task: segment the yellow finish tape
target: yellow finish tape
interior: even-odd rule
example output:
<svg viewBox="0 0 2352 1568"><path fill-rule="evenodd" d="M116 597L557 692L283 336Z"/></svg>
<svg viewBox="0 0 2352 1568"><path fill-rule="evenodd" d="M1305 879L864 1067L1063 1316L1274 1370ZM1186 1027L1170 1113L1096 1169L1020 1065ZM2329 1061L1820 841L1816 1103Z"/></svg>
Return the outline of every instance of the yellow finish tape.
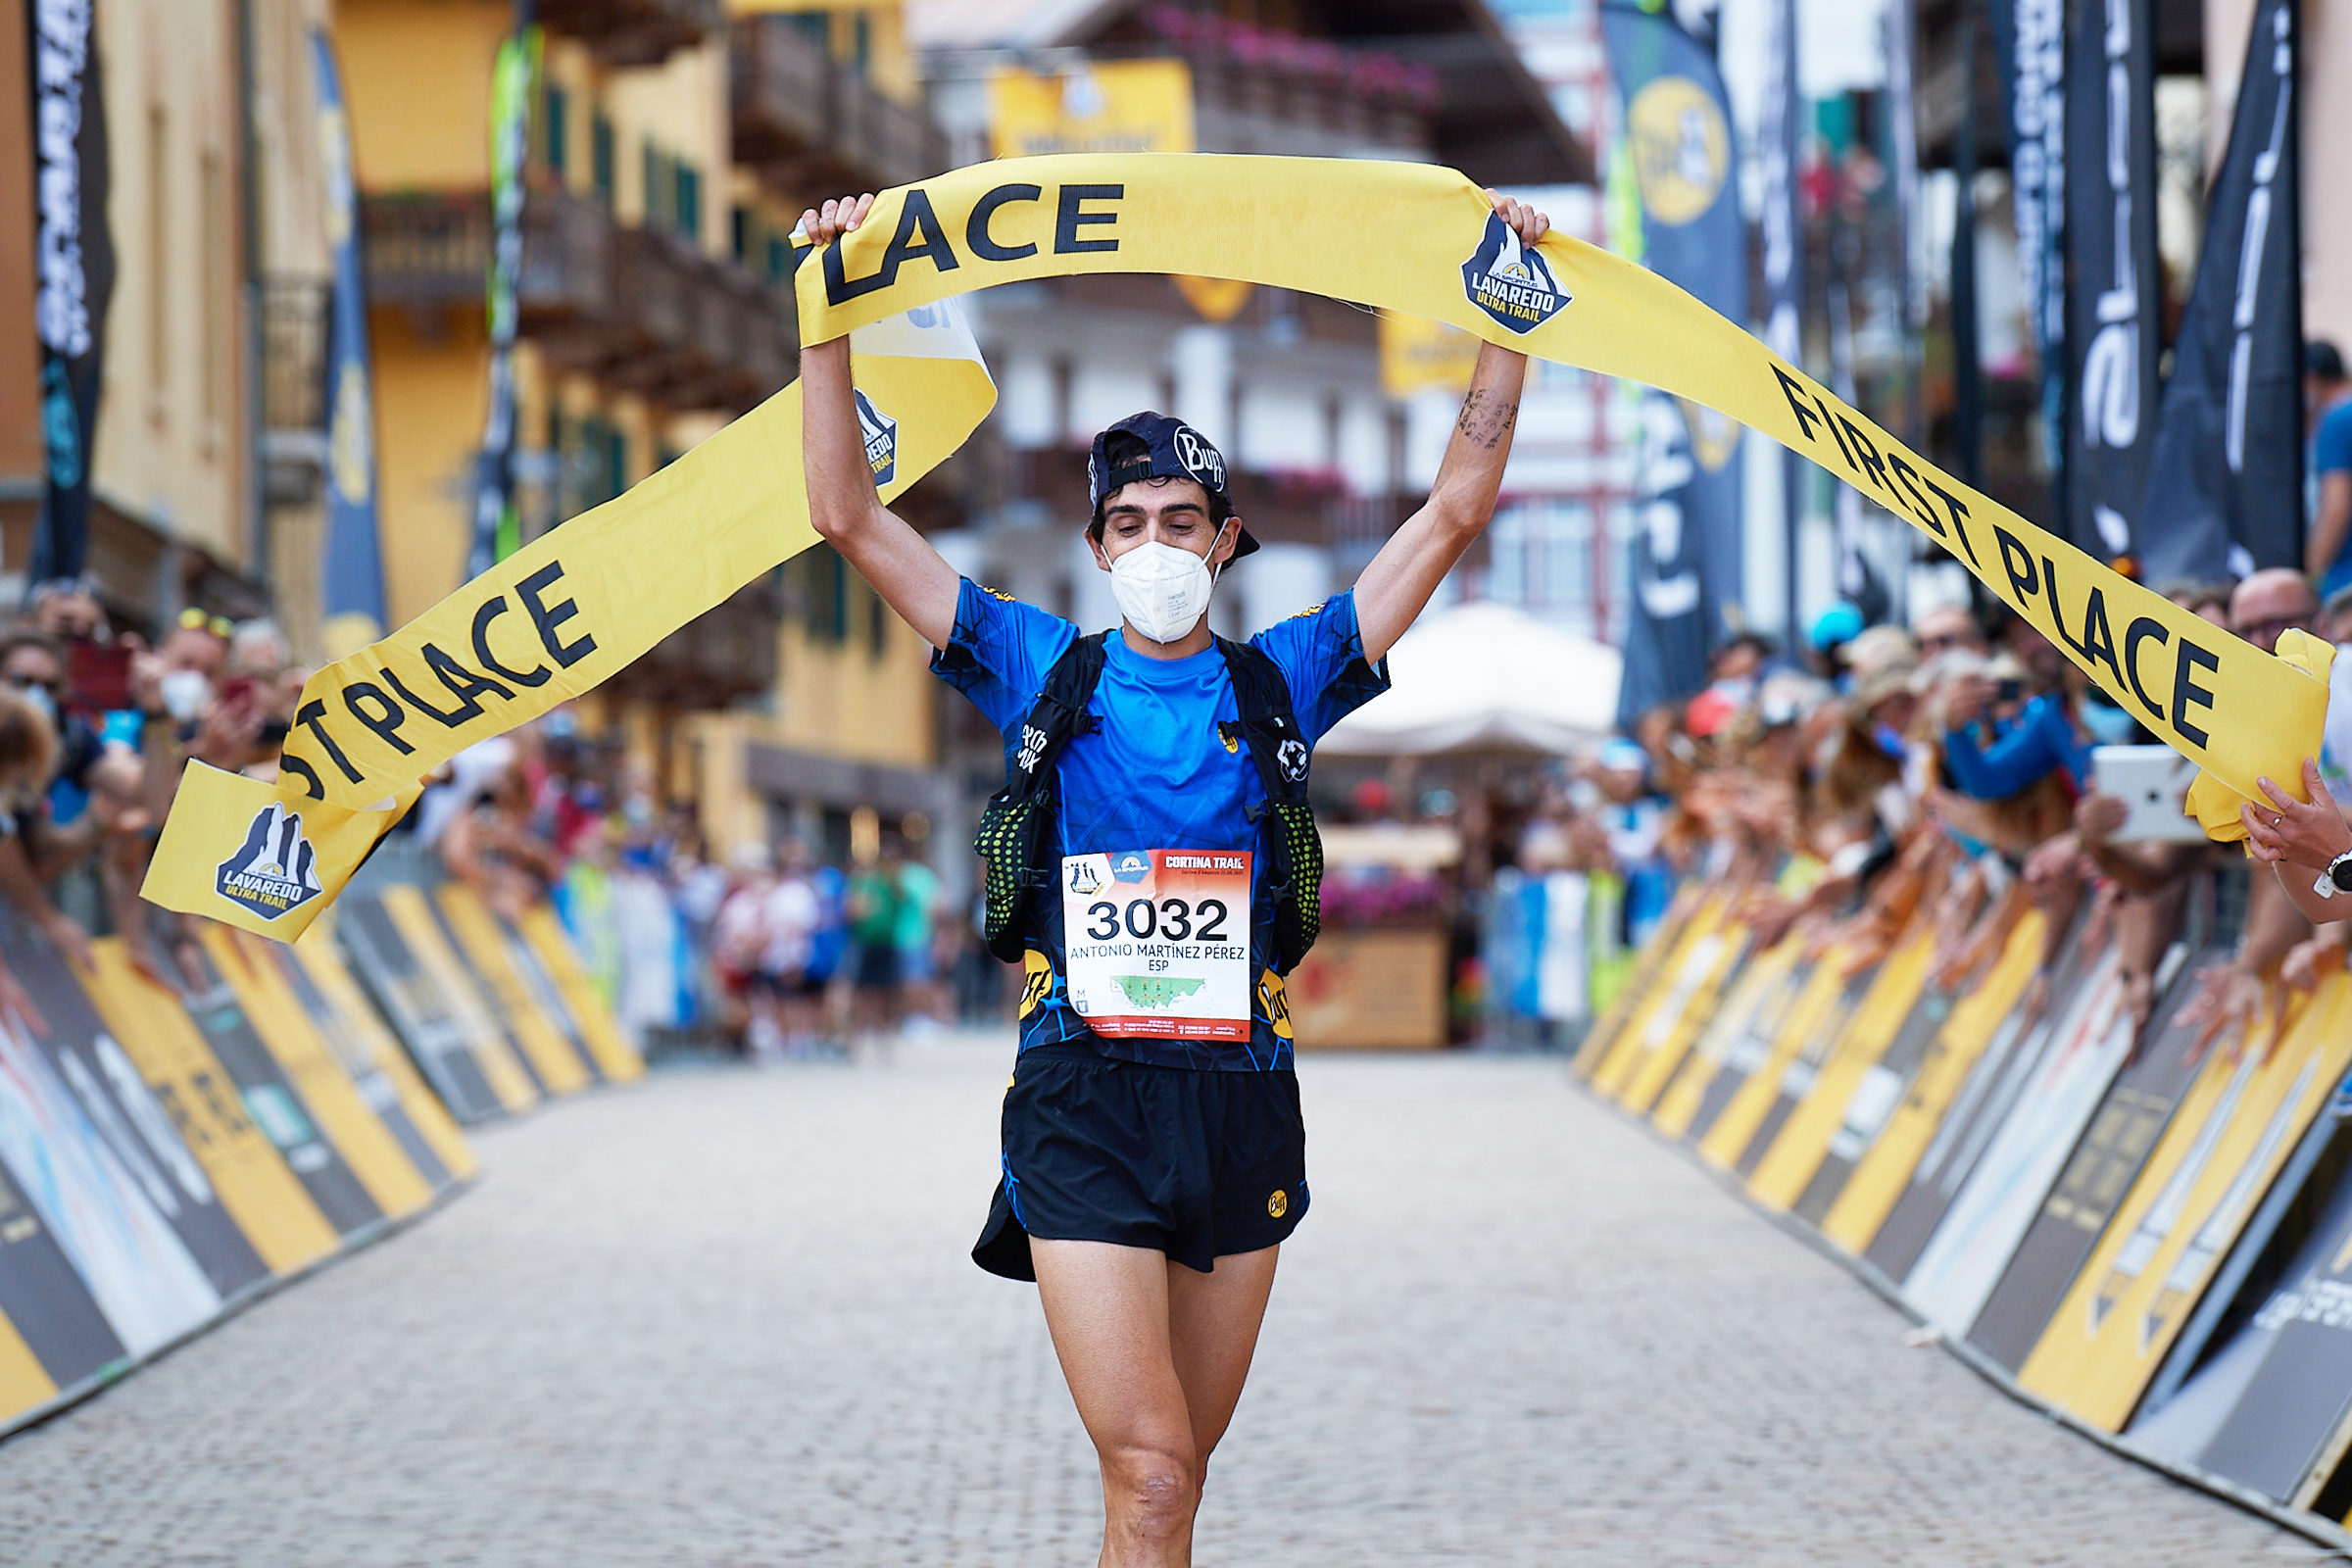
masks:
<svg viewBox="0 0 2352 1568"><path fill-rule="evenodd" d="M1079 273L1178 273L1284 287L1442 320L1534 356L1657 386L1762 431L1855 485L1936 540L2158 734L2240 795L2255 796L2258 774L2290 783L2319 746L2328 689L2313 673L2230 637L1952 478L1669 281L1564 234L1526 250L1468 179L1444 168L1364 161L1160 154L1056 156L983 164L882 194L865 225L798 270L803 341L816 343L867 328L894 341L858 344L869 445L888 498L957 448L993 403L993 390L959 322L931 307L984 286ZM306 686L277 788L213 775L174 806L146 891L158 902L281 938L294 935L348 875L345 830L376 827L311 808L294 839L323 824L337 854L290 867L269 840L246 850L274 802L274 833L311 799L347 812L395 804L452 754L592 687L751 579L812 542L802 482L798 392L790 387L659 473L535 542L383 641L321 671Z"/></svg>

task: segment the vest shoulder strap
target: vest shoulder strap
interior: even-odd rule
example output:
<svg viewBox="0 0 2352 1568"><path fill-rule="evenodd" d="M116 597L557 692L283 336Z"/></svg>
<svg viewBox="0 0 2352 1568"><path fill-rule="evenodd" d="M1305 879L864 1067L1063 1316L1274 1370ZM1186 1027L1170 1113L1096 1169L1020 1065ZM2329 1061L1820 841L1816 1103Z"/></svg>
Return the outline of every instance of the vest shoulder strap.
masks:
<svg viewBox="0 0 2352 1568"><path fill-rule="evenodd" d="M1030 712L1008 768L1007 793L1015 799L1034 795L1054 773L1054 763L1069 738L1093 727L1086 708L1101 677L1108 632L1075 638L1051 668Z"/></svg>
<svg viewBox="0 0 2352 1568"><path fill-rule="evenodd" d="M1300 803L1305 800L1311 750L1297 720L1286 678L1271 657L1253 644L1217 637L1216 646L1225 661L1235 688L1241 730L1270 800Z"/></svg>

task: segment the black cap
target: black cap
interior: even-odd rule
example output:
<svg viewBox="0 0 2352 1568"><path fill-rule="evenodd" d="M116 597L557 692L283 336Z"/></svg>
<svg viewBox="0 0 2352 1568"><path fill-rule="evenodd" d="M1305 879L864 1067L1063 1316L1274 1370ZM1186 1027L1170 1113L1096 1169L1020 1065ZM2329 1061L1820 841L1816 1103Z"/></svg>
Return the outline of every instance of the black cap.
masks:
<svg viewBox="0 0 2352 1568"><path fill-rule="evenodd" d="M1206 437L1184 421L1153 412L1142 412L1119 421L1094 438L1088 461L1089 501L1094 520L1100 522L1103 501L1124 485L1141 480L1162 478L1195 480L1208 493L1212 520L1220 525L1233 514L1227 467L1221 453ZM1256 551L1259 546L1245 528L1240 530L1233 560ZM1114 437L1125 435L1134 440L1117 443L1122 449L1114 466L1110 453Z"/></svg>
<svg viewBox="0 0 2352 1568"><path fill-rule="evenodd" d="M2342 380L2346 378L2345 365L2340 353L2334 344L2325 339L2315 339L2305 342L2303 370L2306 375L2328 380Z"/></svg>

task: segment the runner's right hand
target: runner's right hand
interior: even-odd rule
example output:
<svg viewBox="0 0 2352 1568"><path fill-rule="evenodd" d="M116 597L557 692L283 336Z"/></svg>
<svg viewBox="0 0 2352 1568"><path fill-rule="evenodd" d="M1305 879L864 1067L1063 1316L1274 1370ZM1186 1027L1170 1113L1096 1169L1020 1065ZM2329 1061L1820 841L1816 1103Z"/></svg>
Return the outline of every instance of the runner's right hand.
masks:
<svg viewBox="0 0 2352 1568"><path fill-rule="evenodd" d="M876 199L872 193L855 197L846 196L825 201L820 209L806 209L799 223L801 229L815 245L827 244L856 229L869 214Z"/></svg>

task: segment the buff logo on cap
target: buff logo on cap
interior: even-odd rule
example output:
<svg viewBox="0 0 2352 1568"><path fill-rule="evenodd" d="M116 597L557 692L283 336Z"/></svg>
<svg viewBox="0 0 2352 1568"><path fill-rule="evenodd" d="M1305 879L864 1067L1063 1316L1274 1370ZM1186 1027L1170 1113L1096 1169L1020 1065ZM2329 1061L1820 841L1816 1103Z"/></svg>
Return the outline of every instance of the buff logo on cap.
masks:
<svg viewBox="0 0 2352 1568"><path fill-rule="evenodd" d="M894 480L898 449L898 421L880 411L861 389L854 393L867 460L876 484L888 484Z"/></svg>
<svg viewBox="0 0 2352 1568"><path fill-rule="evenodd" d="M316 871L314 848L302 832L302 818L274 802L256 814L238 851L217 867L216 888L220 896L266 919L276 919L322 894L322 888Z"/></svg>
<svg viewBox="0 0 2352 1568"><path fill-rule="evenodd" d="M1223 493L1227 487L1227 473L1224 460L1216 448L1189 425L1179 423L1171 434L1171 444L1177 457L1191 475L1213 494Z"/></svg>
<svg viewBox="0 0 2352 1568"><path fill-rule="evenodd" d="M1546 322L1572 298L1559 286L1541 253L1524 246L1517 232L1496 214L1489 214L1479 244L1461 268L1467 299L1499 324L1516 333L1526 334Z"/></svg>

